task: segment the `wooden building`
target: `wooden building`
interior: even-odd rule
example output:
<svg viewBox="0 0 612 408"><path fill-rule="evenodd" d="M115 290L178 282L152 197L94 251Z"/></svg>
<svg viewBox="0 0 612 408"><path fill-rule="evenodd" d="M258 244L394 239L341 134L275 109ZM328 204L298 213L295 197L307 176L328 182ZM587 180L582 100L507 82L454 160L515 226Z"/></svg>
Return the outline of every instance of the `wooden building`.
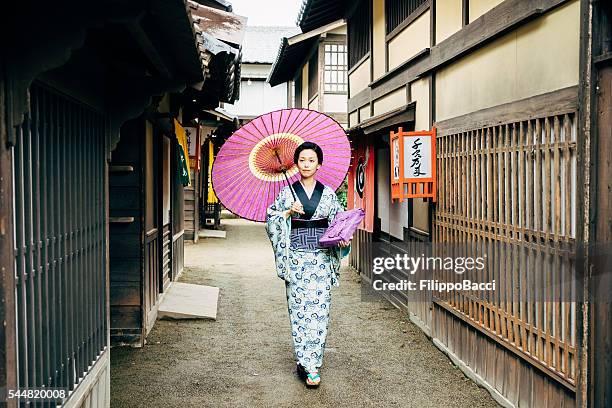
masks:
<svg viewBox="0 0 612 408"><path fill-rule="evenodd" d="M92 13L90 9L70 0L47 3L28 1L15 3L4 9L0 51L0 283L0 385L1 389L62 388L67 392L57 403L68 407L109 407L111 328L121 327L117 299L128 300L135 309L126 311L144 321L151 318L145 309L152 307L165 282L177 276L182 264L182 188L174 188L172 167L174 135L170 125L186 111L197 112L201 101L218 100L215 92L228 91L225 79L210 94L206 92L207 57L185 0L153 1L144 3L100 1L96 6L105 13ZM146 267L128 257L144 249ZM154 228L159 228L155 241L148 235ZM159 198L153 206L146 204L152 195ZM18 406L14 398L7 406Z"/></svg>
<svg viewBox="0 0 612 408"><path fill-rule="evenodd" d="M344 20L340 19L329 23L310 31L306 31L302 28L303 33L295 35L289 38L283 37L274 63L267 80L272 87L287 83L287 103L288 107L310 109L325 113L346 128L348 124L346 108L348 86L346 69L347 63L346 36L346 24Z"/></svg>
<svg viewBox="0 0 612 408"><path fill-rule="evenodd" d="M206 25L219 16L224 21L244 21L233 13L204 6L188 0L188 7L202 64L203 81L197 88L191 87L181 92L169 92L156 97L143 115L124 124L120 142L113 152L110 167L110 269L111 343L144 346L146 337L156 321L158 306L171 285L181 274L184 264L184 240L195 240L199 229L196 192L200 189L199 142L199 131L210 115L208 110L217 108L222 102L233 102L239 95L241 46L236 43L227 44L212 34ZM189 161L189 183L184 185L179 176L181 169L179 152L181 136L187 141ZM235 26L239 38L243 24ZM229 30L224 30L222 35L224 39Z"/></svg>
<svg viewBox="0 0 612 408"><path fill-rule="evenodd" d="M389 300L404 311L469 377L483 386L504 406L610 406L610 302L595 297L600 286L609 292L610 282L598 275L605 271L603 258L583 249L583 245L610 243L610 97L610 6L602 3L576 0L383 0L337 1L305 0L298 20L303 31L312 31L343 18L347 19L348 47L348 124L356 161L348 177L353 180L360 167L368 168L360 194L370 199L349 200L349 206L366 202L369 223L355 237L350 261L367 282L372 280L372 243L382 243L392 250L406 250L405 242L447 243L468 242L482 248L503 247L493 258L491 271L502 281L494 299L464 292L420 294L416 299L403 292L387 292ZM437 201L416 199L392 203L390 191L390 132L430 129L437 128ZM527 295L538 290L539 301L525 301ZM550 282L566 282L558 287Z"/></svg>
<svg viewBox="0 0 612 408"><path fill-rule="evenodd" d="M169 111L139 117L122 125L120 141L112 153L112 160L109 164L110 280L111 343L143 346L146 336L156 321L158 307L163 295L182 272L184 251L184 187L178 176L179 166L177 155L179 147L176 136L180 126ZM166 95L161 103L166 105L166 109L170 96Z"/></svg>
<svg viewBox="0 0 612 408"><path fill-rule="evenodd" d="M193 150L193 163L198 163L197 169L192 166L191 173L193 182L185 189L185 211L186 239L197 242L200 229L206 227L206 220L214 220L214 226L218 227L220 219L220 203L208 203L206 191L210 183L207 162L211 140L221 144L222 139L215 136L235 131L236 125L234 116L224 110L224 106L238 102L241 92L243 56L242 44L245 36L247 18L231 13L231 5L224 1L201 1L197 2L189 0L197 29L201 32L203 43L210 55L210 83L204 98L201 94L197 99L196 112L191 112L189 125L197 134L198 148Z"/></svg>

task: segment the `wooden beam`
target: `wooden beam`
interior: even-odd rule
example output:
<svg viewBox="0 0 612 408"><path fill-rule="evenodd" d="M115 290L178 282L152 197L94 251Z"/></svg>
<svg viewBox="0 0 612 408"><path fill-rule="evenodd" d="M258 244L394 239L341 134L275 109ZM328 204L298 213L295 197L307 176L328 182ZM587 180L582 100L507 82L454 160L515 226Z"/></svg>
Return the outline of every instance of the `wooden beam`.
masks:
<svg viewBox="0 0 612 408"><path fill-rule="evenodd" d="M381 130L401 123L414 121L415 117L415 112L416 102L412 102L408 104L393 110L368 119L359 125L365 135L377 132Z"/></svg>
<svg viewBox="0 0 612 408"><path fill-rule="evenodd" d="M471 130L536 118L536 117L551 116L578 111L578 86L573 86L555 91L484 109L435 123L438 136L442 136L464 132Z"/></svg>
<svg viewBox="0 0 612 408"><path fill-rule="evenodd" d="M296 35L287 39L288 45L292 45L298 43L307 39L321 35L327 32L340 27L346 25L346 21L342 19L336 21L323 26L311 31L304 33Z"/></svg>
<svg viewBox="0 0 612 408"><path fill-rule="evenodd" d="M349 98L348 103L348 111L351 112L360 108L372 102L371 92L371 88L367 86L367 88L360 92L355 96ZM350 91L350 86L349 89Z"/></svg>
<svg viewBox="0 0 612 408"><path fill-rule="evenodd" d="M371 87L375 87L388 81L390 78L399 73L407 66L414 64L416 60L420 59L424 57L430 53L430 48L425 48L398 66L391 70L385 73L384 75L373 81L367 86ZM389 92L393 91L393 89L389 89Z"/></svg>

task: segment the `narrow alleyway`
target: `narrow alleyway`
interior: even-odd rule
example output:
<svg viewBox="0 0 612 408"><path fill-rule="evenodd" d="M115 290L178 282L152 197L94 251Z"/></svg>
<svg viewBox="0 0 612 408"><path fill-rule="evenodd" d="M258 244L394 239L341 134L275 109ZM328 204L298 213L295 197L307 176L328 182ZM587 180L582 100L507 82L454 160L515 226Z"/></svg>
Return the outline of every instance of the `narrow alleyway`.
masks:
<svg viewBox="0 0 612 408"><path fill-rule="evenodd" d="M274 274L272 253L263 225L236 219L222 220L228 239L206 239L186 247L186 267L180 281L220 287L217 321L158 321L146 340L148 344L143 349L113 348L111 352L111 407L293 407L297 406L328 407L482 407L497 406L488 393L470 381L399 311L384 301L373 303L361 302L358 275L345 265L342 272L340 287L333 292L331 319L324 364L321 370L322 384L317 390L307 390L295 374L283 282Z"/></svg>

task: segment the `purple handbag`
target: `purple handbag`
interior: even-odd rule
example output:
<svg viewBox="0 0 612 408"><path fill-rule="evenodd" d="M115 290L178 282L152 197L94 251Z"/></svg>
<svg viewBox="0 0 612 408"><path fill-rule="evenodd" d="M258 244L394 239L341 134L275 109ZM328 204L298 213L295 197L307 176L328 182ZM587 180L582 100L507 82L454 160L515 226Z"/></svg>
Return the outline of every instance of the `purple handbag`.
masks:
<svg viewBox="0 0 612 408"><path fill-rule="evenodd" d="M342 241L348 242L352 237L365 215L365 211L360 208L338 212L328 228L319 240L319 245L322 247L332 247L337 245Z"/></svg>

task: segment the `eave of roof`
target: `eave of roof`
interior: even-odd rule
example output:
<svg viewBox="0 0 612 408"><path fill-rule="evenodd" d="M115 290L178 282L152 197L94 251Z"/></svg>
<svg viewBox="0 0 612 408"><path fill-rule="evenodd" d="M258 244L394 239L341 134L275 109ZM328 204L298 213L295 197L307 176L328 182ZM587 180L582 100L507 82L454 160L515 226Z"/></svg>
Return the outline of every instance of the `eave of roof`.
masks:
<svg viewBox="0 0 612 408"><path fill-rule="evenodd" d="M237 48L242 44L244 37L247 20L247 18L233 13L201 5L192 0L187 0L195 22L199 25L202 31Z"/></svg>
<svg viewBox="0 0 612 408"><path fill-rule="evenodd" d="M312 37L290 46L287 38L282 38L277 58L270 71L267 81L271 86L275 86L293 79L298 69L305 58L305 56L316 42L318 37Z"/></svg>
<svg viewBox="0 0 612 408"><path fill-rule="evenodd" d="M194 29L198 37L198 46L201 58L204 63L205 83L196 87L203 95L208 94L208 98L213 97L219 101L232 103L239 98L241 53L240 44L236 44L232 41L241 41L244 34L244 26L246 18L197 4L193 0L188 0L190 11L194 15L193 20ZM211 18L219 18L216 24L210 24Z"/></svg>
<svg viewBox="0 0 612 408"><path fill-rule="evenodd" d="M307 54L322 34L340 27L347 23L343 20L338 20L316 29L309 32L302 33L289 38L282 38L277 57L270 71L267 81L272 87L288 81L294 78L297 70L305 59Z"/></svg>
<svg viewBox="0 0 612 408"><path fill-rule="evenodd" d="M228 112L221 108L217 107L217 108L209 110L204 110L204 112L208 113L233 124L237 118L238 117Z"/></svg>
<svg viewBox="0 0 612 408"><path fill-rule="evenodd" d="M313 37L315 37L345 25L346 21L342 19L337 20L327 24L307 32L304 32L288 38L289 45L292 45Z"/></svg>
<svg viewBox="0 0 612 408"><path fill-rule="evenodd" d="M317 28L344 17L347 4L347 0L303 0L303 2L296 22L304 32L310 31Z"/></svg>
<svg viewBox="0 0 612 408"><path fill-rule="evenodd" d="M348 131L349 134L356 134L361 132L366 135L389 129L400 124L408 122L414 122L415 116L416 102L413 101L396 109L365 120L357 125L351 127Z"/></svg>

